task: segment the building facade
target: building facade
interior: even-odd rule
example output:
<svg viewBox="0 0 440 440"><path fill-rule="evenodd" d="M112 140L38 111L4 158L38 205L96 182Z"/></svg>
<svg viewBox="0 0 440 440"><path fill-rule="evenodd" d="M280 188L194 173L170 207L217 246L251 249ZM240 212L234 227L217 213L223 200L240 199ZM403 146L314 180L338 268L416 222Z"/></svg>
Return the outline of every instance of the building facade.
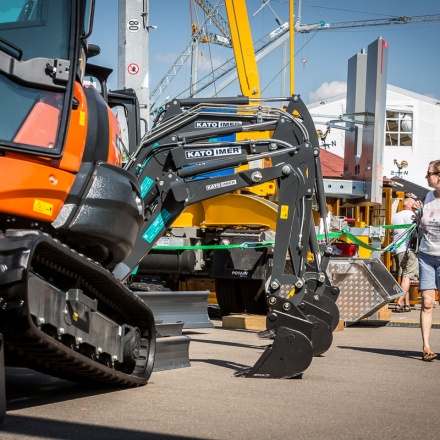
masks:
<svg viewBox="0 0 440 440"><path fill-rule="evenodd" d="M391 179L399 176L406 180L427 188L425 176L428 164L431 160L440 159L440 100L432 98L390 85L388 84L386 98L386 118L384 139L383 170L383 176ZM315 123L322 148L339 156L344 157L346 130L342 129L348 126L344 121L350 115L345 115L346 103L346 95L342 94L307 106Z"/></svg>

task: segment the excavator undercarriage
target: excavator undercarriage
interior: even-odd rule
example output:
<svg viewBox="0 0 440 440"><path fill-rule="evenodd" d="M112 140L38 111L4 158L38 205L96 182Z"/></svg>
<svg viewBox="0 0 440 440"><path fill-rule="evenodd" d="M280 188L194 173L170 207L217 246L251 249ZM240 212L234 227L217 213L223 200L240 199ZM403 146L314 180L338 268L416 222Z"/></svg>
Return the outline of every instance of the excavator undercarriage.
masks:
<svg viewBox="0 0 440 440"><path fill-rule="evenodd" d="M0 238L0 257L3 270L0 274L1 287L0 320L9 364L31 367L44 373L76 381L92 380L126 386L144 385L150 377L153 367L155 348L155 330L153 314L146 304L140 300L121 284L116 282L112 274L100 265L47 235L37 231L9 231Z"/></svg>

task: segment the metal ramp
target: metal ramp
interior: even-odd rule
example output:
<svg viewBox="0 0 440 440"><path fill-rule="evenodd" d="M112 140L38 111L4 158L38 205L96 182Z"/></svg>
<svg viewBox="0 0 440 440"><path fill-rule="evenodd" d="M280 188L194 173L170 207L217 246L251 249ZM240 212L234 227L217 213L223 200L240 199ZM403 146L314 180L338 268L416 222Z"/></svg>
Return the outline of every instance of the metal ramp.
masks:
<svg viewBox="0 0 440 440"><path fill-rule="evenodd" d="M173 292L169 291L147 292L133 292L147 304L153 312L155 318L157 334L156 347L156 355L153 372L188 367L190 366L189 353L190 337L182 333L183 329L211 328L215 325L209 320L207 304L210 292L208 291L183 291Z"/></svg>
<svg viewBox="0 0 440 440"><path fill-rule="evenodd" d="M213 328L214 326L209 318L207 308L207 303L210 291L169 291L147 292L133 292L152 309L156 321L167 323L183 322L183 329L206 328Z"/></svg>
<svg viewBox="0 0 440 440"><path fill-rule="evenodd" d="M357 258L332 258L329 263L327 270L331 283L340 289L340 293L336 303L340 311L340 317L348 325L353 324L364 318L370 317L380 309L395 299L403 295L404 293L400 286L392 275L386 268L380 259L376 258L367 259Z"/></svg>

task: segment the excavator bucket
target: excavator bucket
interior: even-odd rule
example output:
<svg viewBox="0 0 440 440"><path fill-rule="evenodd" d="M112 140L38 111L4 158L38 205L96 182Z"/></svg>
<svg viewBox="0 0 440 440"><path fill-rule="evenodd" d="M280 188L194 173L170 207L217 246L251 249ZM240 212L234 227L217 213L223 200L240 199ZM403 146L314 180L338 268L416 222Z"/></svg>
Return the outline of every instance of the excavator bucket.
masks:
<svg viewBox="0 0 440 440"><path fill-rule="evenodd" d="M332 331L328 322L331 316L328 312L312 303L305 301L301 303L303 313L305 313L308 319L312 324L312 335L311 339L313 348L313 355L316 356L321 355L329 349L332 343L333 337Z"/></svg>
<svg viewBox="0 0 440 440"><path fill-rule="evenodd" d="M306 315L308 320L312 323L312 338L313 352L314 356L319 356L329 349L333 340L333 332L338 324L339 320L339 310L336 304L336 300L340 291L332 287L327 287L324 294L321 296L310 292L305 295L299 306L302 312Z"/></svg>
<svg viewBox="0 0 440 440"><path fill-rule="evenodd" d="M279 299L269 313L267 319L267 325L269 330L275 330L275 337L272 345L267 347L255 365L248 370L239 373L236 375L247 377L270 378L291 378L300 377L303 372L309 367L314 355L312 340L313 325L290 301Z"/></svg>

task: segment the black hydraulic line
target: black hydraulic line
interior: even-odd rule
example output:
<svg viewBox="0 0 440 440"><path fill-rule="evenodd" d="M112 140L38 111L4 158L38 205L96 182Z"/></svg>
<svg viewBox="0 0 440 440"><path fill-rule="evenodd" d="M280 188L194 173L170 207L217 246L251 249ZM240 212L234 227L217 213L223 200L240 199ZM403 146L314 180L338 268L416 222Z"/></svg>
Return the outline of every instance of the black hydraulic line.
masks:
<svg viewBox="0 0 440 440"><path fill-rule="evenodd" d="M243 132L243 126L236 124L238 125L234 125L223 127L217 127L210 129L194 131L178 134L176 138L180 141L189 141L197 139L206 138L219 137L232 134Z"/></svg>
<svg viewBox="0 0 440 440"><path fill-rule="evenodd" d="M215 127L207 129L182 133L177 136L178 140L182 141L186 140L186 141L204 138L215 138L223 136L242 132L255 131L259 130L261 131L265 130L267 131L276 129L277 125L277 121L269 121L260 123L245 125L236 124L232 124L228 126L222 127Z"/></svg>
<svg viewBox="0 0 440 440"><path fill-rule="evenodd" d="M203 164L192 166L187 167L177 171L177 175L183 178L192 176L196 176L201 174L222 169L238 166L242 165L248 162L246 154L241 154L234 157L222 160L213 161Z"/></svg>
<svg viewBox="0 0 440 440"><path fill-rule="evenodd" d="M224 97L212 98L190 98L182 99L178 100L182 107L190 107L195 106L201 104L214 104L237 105L249 105L249 98L245 96L238 96L236 97L230 97L222 98Z"/></svg>

